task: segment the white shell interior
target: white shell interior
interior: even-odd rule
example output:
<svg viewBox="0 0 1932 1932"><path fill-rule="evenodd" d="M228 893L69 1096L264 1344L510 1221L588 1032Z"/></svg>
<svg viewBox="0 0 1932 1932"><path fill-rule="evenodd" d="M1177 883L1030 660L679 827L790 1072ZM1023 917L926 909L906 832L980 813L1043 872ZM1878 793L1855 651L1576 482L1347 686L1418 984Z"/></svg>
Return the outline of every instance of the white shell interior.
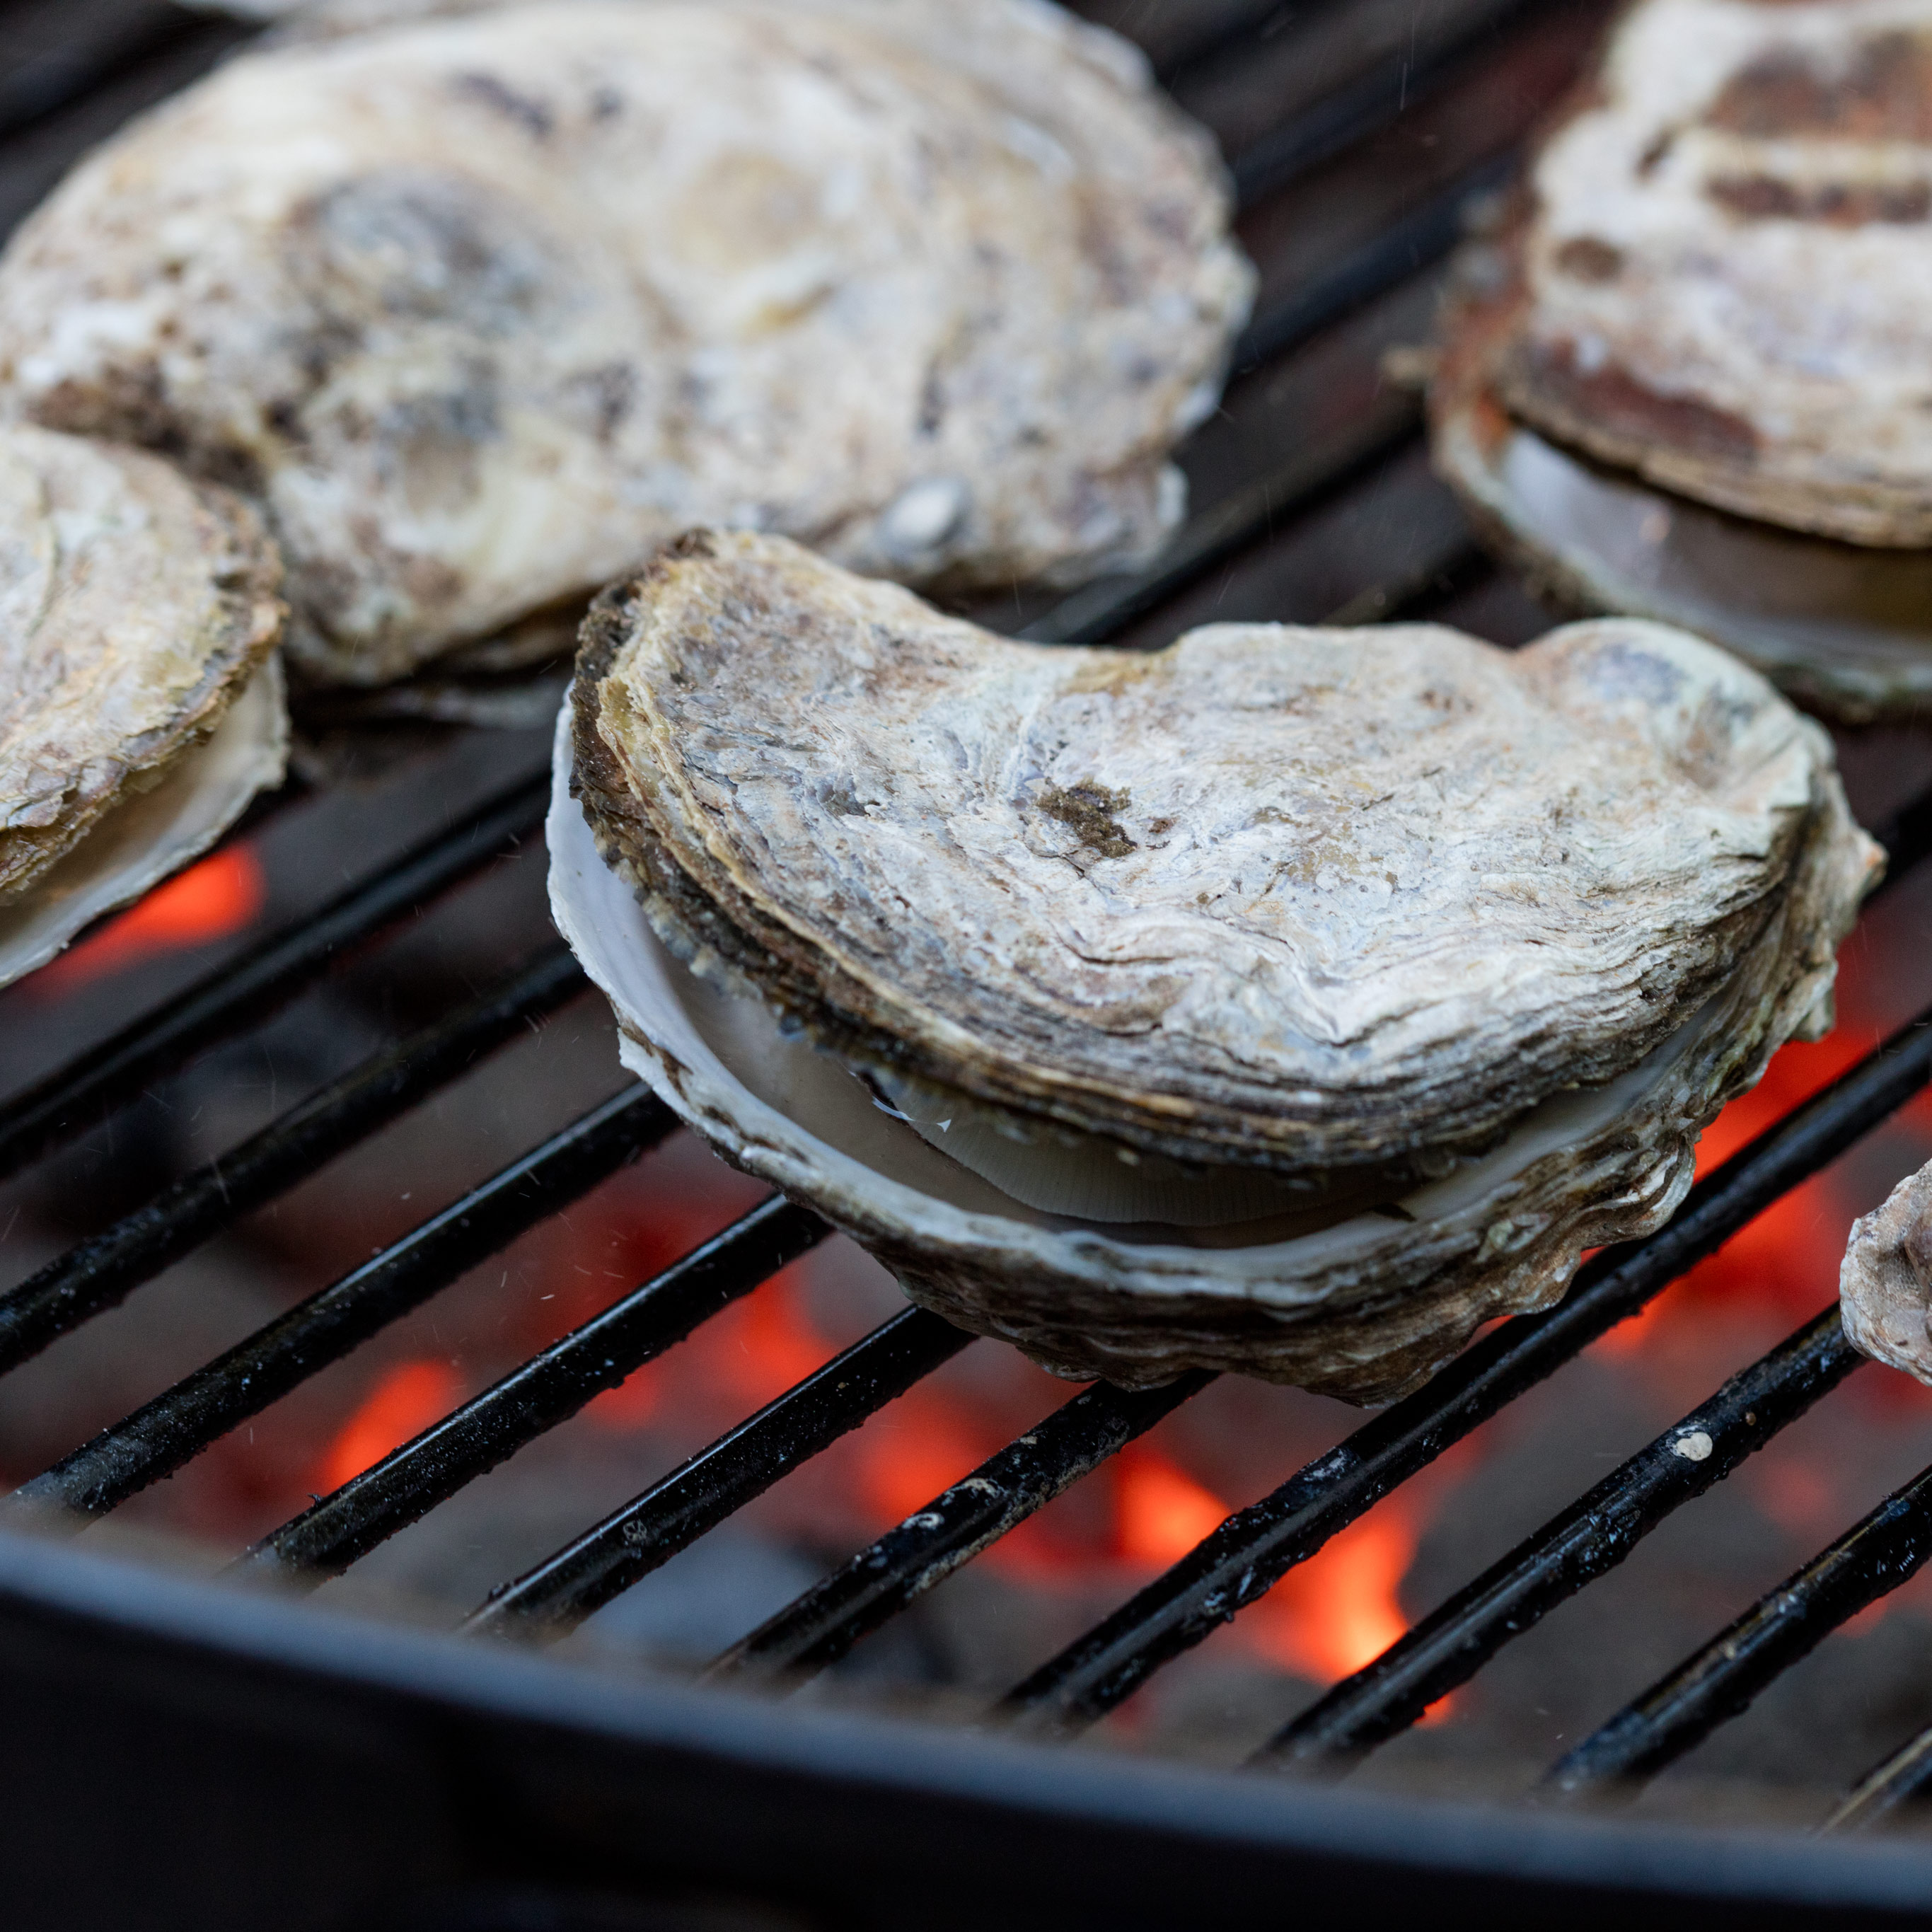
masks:
<svg viewBox="0 0 1932 1932"><path fill-rule="evenodd" d="M1654 490L1642 482L1582 460L1518 423L1485 455L1464 416L1444 436L1444 452L1460 480L1522 541L1551 560L1596 605L1679 624L1729 646L1780 682L1817 690L1852 716L1884 710L1932 694L1932 551L1868 548L1754 522Z"/></svg>
<svg viewBox="0 0 1932 1932"><path fill-rule="evenodd" d="M117 806L18 899L0 905L0 986L6 986L49 962L94 920L136 900L209 848L238 818L255 795L280 784L286 768L289 729L280 661L272 656L230 706L208 740L176 759L150 789Z"/></svg>
<svg viewBox="0 0 1932 1932"><path fill-rule="evenodd" d="M1138 1272L1186 1273L1189 1288L1294 1303L1298 1276L1318 1275L1389 1240L1389 1210L1350 1215L1275 1216L1205 1229L1162 1223L1148 1215L1124 1224L1044 1210L1018 1198L929 1144L899 1112L881 1107L841 1062L785 1030L760 1001L721 992L676 958L658 939L629 887L601 858L580 805L570 796L572 707L567 703L558 722L553 796L547 826L553 918L591 979L608 998L625 1031L622 1059L689 1123L728 1144L740 1165L839 1217L916 1227L923 1242L1034 1252L1051 1243L1056 1266L1123 1284ZM1396 1219L1423 1222L1462 1213L1510 1193L1514 1178L1538 1160L1591 1136L1623 1114L1717 1022L1714 1002L1628 1072L1604 1087L1562 1092L1542 1104L1493 1153L1407 1193L1394 1208ZM1190 1265L1190 1250L1220 1250L1211 1270Z"/></svg>

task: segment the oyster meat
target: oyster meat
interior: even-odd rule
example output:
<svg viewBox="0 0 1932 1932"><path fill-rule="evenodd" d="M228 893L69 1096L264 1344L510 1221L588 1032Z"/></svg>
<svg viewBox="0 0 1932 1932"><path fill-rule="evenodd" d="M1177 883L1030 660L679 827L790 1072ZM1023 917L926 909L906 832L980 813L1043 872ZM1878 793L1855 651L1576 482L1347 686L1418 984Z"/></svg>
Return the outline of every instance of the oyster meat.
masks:
<svg viewBox="0 0 1932 1932"><path fill-rule="evenodd" d="M285 614L276 592L280 563L256 514L226 490L193 482L148 453L22 425L0 432L0 984L44 962L95 916L131 899L214 842L257 791L280 781L287 732L279 671L271 656Z"/></svg>
<svg viewBox="0 0 1932 1932"><path fill-rule="evenodd" d="M79 165L0 259L0 386L12 412L45 424L154 446L260 503L289 563L292 656L310 678L376 684L466 648L500 664L576 621L592 590L696 520L784 530L866 572L953 587L1081 576L1146 555L1180 512L1171 445L1210 410L1253 278L1227 233L1227 188L1210 139L1161 100L1126 44L1031 0L572 0L412 20L247 53L134 124Z"/></svg>
<svg viewBox="0 0 1932 1932"><path fill-rule="evenodd" d="M1877 850L1849 820L1827 739L1744 666L1694 638L1634 620L1574 626L1514 656L1435 626L1359 632L1213 626L1156 654L1015 644L937 614L903 589L856 578L778 538L698 532L601 599L585 629L552 820L553 900L560 923L618 1010L630 1063L731 1158L812 1202L883 1256L915 1297L1067 1372L1156 1382L1192 1364L1239 1368L1370 1400L1413 1386L1492 1314L1552 1299L1586 1247L1654 1226L1688 1186L1697 1132L1788 1036L1828 1025L1835 945L1877 870Z"/></svg>
<svg viewBox="0 0 1932 1932"><path fill-rule="evenodd" d="M1925 615L1932 524L1932 10L1921 0L1641 0L1622 17L1592 80L1543 142L1513 212L1464 256L1432 409L1438 461L1486 530L1572 604L1682 621L1732 646L1806 700L1853 721L1910 707L1932 692L1932 625Z"/></svg>
<svg viewBox="0 0 1932 1932"><path fill-rule="evenodd" d="M1862 1352L1932 1385L1932 1163L1902 1180L1878 1209L1854 1221L1840 1272L1840 1314L1847 1336Z"/></svg>

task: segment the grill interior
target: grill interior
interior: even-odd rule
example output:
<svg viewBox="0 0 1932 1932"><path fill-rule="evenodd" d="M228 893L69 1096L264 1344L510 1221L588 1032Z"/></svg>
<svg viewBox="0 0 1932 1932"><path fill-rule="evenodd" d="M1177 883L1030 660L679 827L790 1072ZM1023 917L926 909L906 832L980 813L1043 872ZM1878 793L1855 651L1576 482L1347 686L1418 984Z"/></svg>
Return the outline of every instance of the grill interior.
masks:
<svg viewBox="0 0 1932 1932"><path fill-rule="evenodd" d="M297 778L193 876L0 1000L0 1463L14 1489L0 1544L40 1549L74 1532L253 1603L248 1585L538 1645L612 1675L671 1658L712 1684L934 1718L1378 1788L1849 1831L1909 1826L1931 1771L1932 1684L1917 1610L1879 1617L1932 1550L1932 1406L1850 1352L1832 1304L1845 1222L1926 1156L1932 1022L1914 970L1932 841L1922 739L1898 728L1840 737L1855 807L1888 849L1890 875L1846 954L1845 1024L1826 1047L1788 1049L1764 1089L1720 1123L1696 1191L1659 1235L1592 1258L1558 1308L1496 1325L1418 1394L1379 1414L1196 1374L1151 1393L1065 1387L916 1309L812 1214L726 1171L618 1071L609 1023L548 924L542 894L548 734L312 719ZM1156 568L1050 601L1016 592L972 614L1034 638L1154 644L1209 618L1438 618L1508 643L1535 635L1550 615L1482 556L1426 462L1416 397L1384 374L1385 351L1426 340L1449 251L1588 53L1607 9L1532 0L1248 4L1231 0L1097 0L1085 10L1142 41L1175 95L1222 138L1263 288L1223 409L1184 452L1194 510ZM66 0L0 10L0 220L17 221L80 149L244 38L226 20L121 0ZM1407 1630L1324 1676L1319 1614L1355 1565L1396 1561ZM1141 1505L1126 1555L1094 1526L1132 1485ZM1422 1521L1394 1559L1366 1526Z"/></svg>

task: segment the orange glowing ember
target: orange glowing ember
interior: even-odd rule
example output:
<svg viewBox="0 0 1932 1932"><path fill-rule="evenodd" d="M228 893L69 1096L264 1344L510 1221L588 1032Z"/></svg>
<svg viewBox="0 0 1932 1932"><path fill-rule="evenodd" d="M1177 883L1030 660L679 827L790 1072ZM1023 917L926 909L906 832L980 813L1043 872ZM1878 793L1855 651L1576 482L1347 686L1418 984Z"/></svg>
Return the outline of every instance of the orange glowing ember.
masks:
<svg viewBox="0 0 1932 1932"><path fill-rule="evenodd" d="M62 993L159 953L207 944L242 930L257 916L266 899L266 883L258 859L246 848L236 847L215 853L149 892L141 902L46 967L30 983L43 992Z"/></svg>
<svg viewBox="0 0 1932 1932"><path fill-rule="evenodd" d="M1180 1560L1232 1514L1228 1505L1186 1474L1146 1446L1137 1444L1121 1452L1117 1472L1118 1538L1120 1553L1130 1560L1162 1569Z"/></svg>
<svg viewBox="0 0 1932 1932"><path fill-rule="evenodd" d="M1317 1555L1292 1571L1246 1616L1253 1623L1250 1640L1271 1660L1299 1676L1324 1683L1348 1676L1370 1662L1400 1637L1408 1627L1397 1595L1416 1549L1416 1527L1398 1498L1390 1498L1371 1514L1337 1534Z"/></svg>
<svg viewBox="0 0 1932 1932"><path fill-rule="evenodd" d="M834 1351L814 1327L806 1312L797 1278L789 1268L772 1278L751 1296L726 1308L703 1325L670 1356L646 1364L616 1388L599 1395L586 1407L586 1414L596 1425L619 1432L643 1428L658 1417L668 1393L676 1388L706 1406L713 1399L738 1412L760 1407L814 1372Z"/></svg>
<svg viewBox="0 0 1932 1932"><path fill-rule="evenodd" d="M1408 1626L1397 1594L1415 1552L1418 1534L1414 1504L1405 1494L1385 1498L1371 1514L1339 1532L1319 1553L1289 1572L1267 1595L1237 1618L1233 1630L1269 1660L1310 1681L1327 1683L1357 1671L1402 1636ZM1143 1444L1121 1452L1117 1484L1119 1549L1128 1559L1164 1568L1186 1555L1231 1514L1231 1507L1203 1485Z"/></svg>
<svg viewBox="0 0 1932 1932"><path fill-rule="evenodd" d="M462 1399L462 1384L454 1368L447 1361L424 1358L403 1363L387 1371L334 1438L324 1454L318 1471L318 1492L327 1494L352 1480L453 1409Z"/></svg>

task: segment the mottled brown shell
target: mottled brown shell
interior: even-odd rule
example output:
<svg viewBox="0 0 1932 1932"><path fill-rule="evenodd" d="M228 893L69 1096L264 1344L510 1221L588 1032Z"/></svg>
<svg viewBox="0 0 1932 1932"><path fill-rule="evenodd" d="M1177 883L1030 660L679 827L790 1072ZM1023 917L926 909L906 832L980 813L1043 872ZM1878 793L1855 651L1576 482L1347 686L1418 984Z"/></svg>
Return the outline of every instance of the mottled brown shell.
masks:
<svg viewBox="0 0 1932 1932"><path fill-rule="evenodd" d="M290 562L295 658L314 679L378 683L594 589L699 521L783 530L868 572L956 586L1076 578L1145 556L1180 516L1184 491L1168 449L1211 409L1253 278L1227 233L1228 193L1211 142L1161 100L1126 44L1024 0L564 0L475 10L247 53L133 124L80 166L15 236L0 265L0 386L12 410L51 425L160 446L260 501Z"/></svg>
<svg viewBox="0 0 1932 1932"><path fill-rule="evenodd" d="M1357 632L1214 626L1155 654L1013 643L937 614L906 591L854 578L782 539L702 533L682 541L593 614L576 683L576 780L602 850L639 887L659 932L704 975L754 989L838 1053L994 1108L1172 1156L1310 1172L1484 1148L1550 1095L1633 1067L1732 977L1778 913L1797 865L1822 853L1832 910L1816 932L1792 935L1809 970L1822 970L1877 858L1848 818L1826 736L1729 656L1682 634L1626 620L1572 626L1514 655L1432 626Z"/></svg>
<svg viewBox="0 0 1932 1932"><path fill-rule="evenodd" d="M279 561L256 514L228 492L194 482L148 454L22 426L0 433L0 904L20 898L110 814L148 788L209 736L268 657L282 627Z"/></svg>
<svg viewBox="0 0 1932 1932"><path fill-rule="evenodd" d="M1866 545L1932 545L1932 15L1898 0L1640 0L1623 17L1591 82L1540 148L1515 219L1481 254L1482 297L1456 324L1482 335L1486 382L1512 412L1558 440L1691 498L1754 518Z"/></svg>

